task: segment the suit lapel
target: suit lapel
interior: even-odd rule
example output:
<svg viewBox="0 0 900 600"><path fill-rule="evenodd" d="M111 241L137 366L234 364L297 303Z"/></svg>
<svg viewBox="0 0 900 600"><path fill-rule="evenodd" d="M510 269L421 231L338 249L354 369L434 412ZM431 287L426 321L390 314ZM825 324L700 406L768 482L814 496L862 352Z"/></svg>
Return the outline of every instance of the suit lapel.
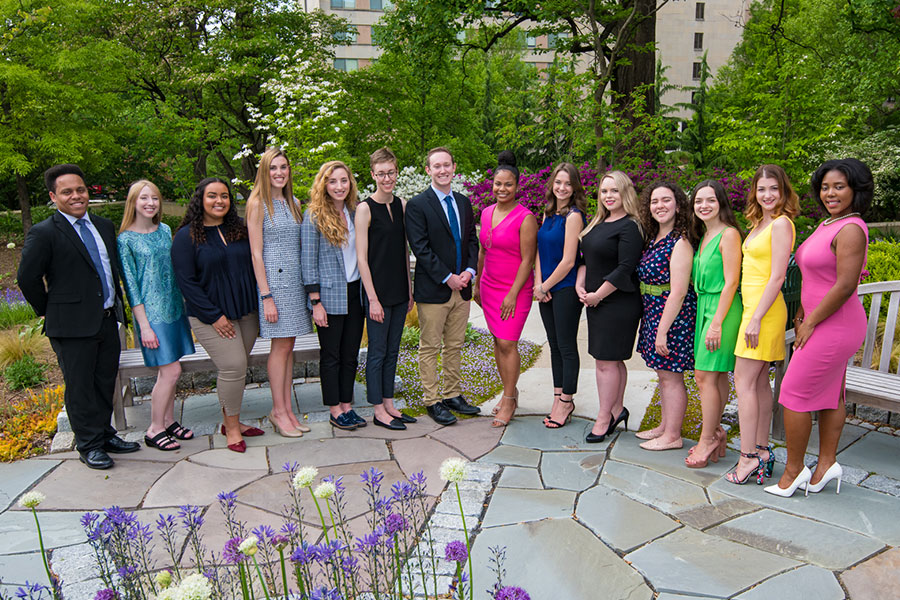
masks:
<svg viewBox="0 0 900 600"><path fill-rule="evenodd" d="M118 279L117 262L115 259L116 255L116 242L114 234L104 224L96 222L88 212L88 216L91 222L97 229L104 242L109 260L114 282Z"/></svg>
<svg viewBox="0 0 900 600"><path fill-rule="evenodd" d="M446 233L452 237L452 231L449 222L448 217L443 204L438 198L433 188L430 185L427 189L427 194L433 210L435 210L444 226L446 230Z"/></svg>
<svg viewBox="0 0 900 600"><path fill-rule="evenodd" d="M54 222L58 229L62 232L63 236L69 240L91 268L94 269L94 264L85 246L83 241L75 230L75 227L69 223L67 219L60 213L56 211L53 215Z"/></svg>

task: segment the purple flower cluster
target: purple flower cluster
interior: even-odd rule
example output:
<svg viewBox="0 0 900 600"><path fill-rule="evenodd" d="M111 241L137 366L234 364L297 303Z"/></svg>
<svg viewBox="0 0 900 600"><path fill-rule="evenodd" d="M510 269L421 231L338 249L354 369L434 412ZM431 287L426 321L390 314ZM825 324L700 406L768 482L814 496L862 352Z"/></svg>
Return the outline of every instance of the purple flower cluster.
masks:
<svg viewBox="0 0 900 600"><path fill-rule="evenodd" d="M241 537L235 537L228 540L225 544L222 553L222 559L227 564L237 564L248 559L249 558L239 551L239 547L242 541Z"/></svg>
<svg viewBox="0 0 900 600"><path fill-rule="evenodd" d="M119 600L119 593L112 589L105 588L98 591L95 595L93 600Z"/></svg>
<svg viewBox="0 0 900 600"><path fill-rule="evenodd" d="M0 295L0 301L7 305L20 304L25 304L26 302L23 294L18 289L12 288L5 288L1 297Z"/></svg>
<svg viewBox="0 0 900 600"><path fill-rule="evenodd" d="M385 519L385 527L387 534L391 536L406 529L407 525L406 519L402 515L395 513L389 513Z"/></svg>
<svg viewBox="0 0 900 600"><path fill-rule="evenodd" d="M445 548L445 559L449 562L463 563L467 560L468 556L467 548L465 543L459 540L455 540L448 543Z"/></svg>
<svg viewBox="0 0 900 600"><path fill-rule="evenodd" d="M505 586L500 589L495 596L493 600L530 600L530 596L524 589L513 586Z"/></svg>

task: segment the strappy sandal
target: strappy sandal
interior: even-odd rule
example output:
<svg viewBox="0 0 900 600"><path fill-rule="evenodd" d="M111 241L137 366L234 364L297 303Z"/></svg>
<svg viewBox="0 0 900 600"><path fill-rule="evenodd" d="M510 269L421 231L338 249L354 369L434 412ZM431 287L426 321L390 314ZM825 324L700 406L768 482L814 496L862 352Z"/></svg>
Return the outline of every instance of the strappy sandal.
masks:
<svg viewBox="0 0 900 600"><path fill-rule="evenodd" d="M165 430L169 436L179 440L189 440L194 438L194 434L190 429L183 427L178 421L173 421Z"/></svg>
<svg viewBox="0 0 900 600"><path fill-rule="evenodd" d="M547 419L544 423L545 427L549 429L558 429L563 427L570 422L575 410L574 399L563 400L560 395L559 401L565 404L570 404L571 408L562 423L556 421L549 418L549 414Z"/></svg>
<svg viewBox="0 0 900 600"><path fill-rule="evenodd" d="M502 428L507 426L509 422L514 418L515 411L518 407L518 394L515 396L510 396L502 395L501 399L507 398L513 400L513 412L508 420L501 419L495 415L491 425L492 428Z"/></svg>
<svg viewBox="0 0 900 600"><path fill-rule="evenodd" d="M706 456L701 459L698 452L690 452L685 458L685 465L689 468L693 468L697 469L707 467L709 462L717 463L719 459L719 452L721 445L717 435L715 441L710 451ZM694 450L699 444L694 446L689 450Z"/></svg>
<svg viewBox="0 0 900 600"><path fill-rule="evenodd" d="M162 431L151 438L145 434L144 441L146 446L155 448L164 451L172 451L180 449L181 447L170 435L167 431Z"/></svg>
<svg viewBox="0 0 900 600"><path fill-rule="evenodd" d="M492 416L496 416L500 409L500 404L498 403L497 405L492 408L491 413ZM518 395L519 397L519 392L517 388L516 389L516 393L515 398L517 403ZM501 398L509 398L509 396L501 396Z"/></svg>
<svg viewBox="0 0 900 600"><path fill-rule="evenodd" d="M561 399L561 393L554 393L554 404L557 399ZM549 420L551 415L547 414L544 418L543 421L545 424Z"/></svg>
<svg viewBox="0 0 900 600"><path fill-rule="evenodd" d="M773 447L771 445L765 446L756 445L756 450L766 450L768 453L768 459L764 463L761 459L760 463L765 465L764 471L764 475L766 478L771 477L773 472L775 460Z"/></svg>
<svg viewBox="0 0 900 600"><path fill-rule="evenodd" d="M760 458L758 453L747 453L741 452L741 456L745 458L756 459L758 462L758 466L750 471L742 480L737 475L738 464L735 469L726 474L725 478L728 482L740 485L743 485L747 483L753 475L756 475L758 485L763 485L764 463Z"/></svg>

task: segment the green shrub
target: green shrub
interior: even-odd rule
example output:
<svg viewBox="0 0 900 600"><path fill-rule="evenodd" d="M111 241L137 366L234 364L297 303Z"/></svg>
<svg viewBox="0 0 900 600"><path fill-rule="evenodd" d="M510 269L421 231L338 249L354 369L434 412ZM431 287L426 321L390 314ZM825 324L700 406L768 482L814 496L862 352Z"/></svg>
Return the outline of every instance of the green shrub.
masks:
<svg viewBox="0 0 900 600"><path fill-rule="evenodd" d="M17 292L13 290L6 290L5 295L0 297L0 329L8 329L18 325L28 323L36 319L36 315L30 305L23 301L10 297Z"/></svg>
<svg viewBox="0 0 900 600"><path fill-rule="evenodd" d="M420 335L420 330L415 327L404 327L401 340L401 346L408 347L416 347L419 345Z"/></svg>
<svg viewBox="0 0 900 600"><path fill-rule="evenodd" d="M869 244L866 271L863 281L869 283L884 281L900 280L900 243L888 240L877 240Z"/></svg>
<svg viewBox="0 0 900 600"><path fill-rule="evenodd" d="M31 355L24 355L22 358L13 363L4 370L4 377L10 389L15 390L33 388L47 381L45 372L49 366L36 361Z"/></svg>
<svg viewBox="0 0 900 600"><path fill-rule="evenodd" d="M465 334L465 343L475 343L479 341L483 334L478 330L473 327L471 323L468 323Z"/></svg>

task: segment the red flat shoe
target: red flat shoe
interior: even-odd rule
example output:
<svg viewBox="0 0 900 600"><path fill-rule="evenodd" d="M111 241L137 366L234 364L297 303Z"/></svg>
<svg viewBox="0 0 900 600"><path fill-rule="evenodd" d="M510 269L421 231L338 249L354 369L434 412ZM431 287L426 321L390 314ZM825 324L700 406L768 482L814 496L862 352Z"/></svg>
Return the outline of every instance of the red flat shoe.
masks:
<svg viewBox="0 0 900 600"><path fill-rule="evenodd" d="M265 433L264 431L258 428L254 427L248 427L247 429L242 431L241 434L246 437L256 437L264 435ZM226 435L226 431L223 423L220 430L222 435Z"/></svg>
<svg viewBox="0 0 900 600"><path fill-rule="evenodd" d="M227 448L232 451L240 453L244 453L247 447L245 440L240 440L239 442L227 445Z"/></svg>

